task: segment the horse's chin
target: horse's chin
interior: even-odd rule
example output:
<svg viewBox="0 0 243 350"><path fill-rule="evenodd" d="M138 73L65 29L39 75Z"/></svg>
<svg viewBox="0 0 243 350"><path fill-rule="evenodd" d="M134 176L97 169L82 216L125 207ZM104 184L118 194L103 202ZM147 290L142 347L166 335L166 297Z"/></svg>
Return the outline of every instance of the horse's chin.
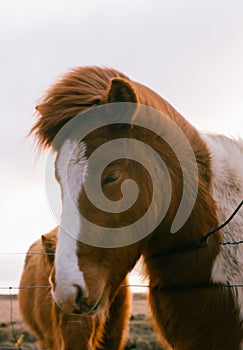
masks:
<svg viewBox="0 0 243 350"><path fill-rule="evenodd" d="M79 315L83 315L87 314L92 315L99 313L102 309L100 298L97 302L92 305L89 305L86 303L85 302L80 305L76 310L74 310L72 314Z"/></svg>
<svg viewBox="0 0 243 350"><path fill-rule="evenodd" d="M109 304L107 300L107 294L104 290L100 295L100 297L96 298L96 299L95 303L94 301L90 302L89 299L90 298L84 298L79 304L76 309L72 312L72 314L79 315L88 315L86 314L92 315L99 314L105 310Z"/></svg>

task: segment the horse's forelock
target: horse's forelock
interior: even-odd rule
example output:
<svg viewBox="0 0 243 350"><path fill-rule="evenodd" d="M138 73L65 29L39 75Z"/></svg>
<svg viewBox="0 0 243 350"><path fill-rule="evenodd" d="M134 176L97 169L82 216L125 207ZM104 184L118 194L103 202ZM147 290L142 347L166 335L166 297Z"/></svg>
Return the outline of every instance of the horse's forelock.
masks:
<svg viewBox="0 0 243 350"><path fill-rule="evenodd" d="M37 113L37 120L29 134L33 134L36 138L39 146L46 148L52 147L52 142L59 131L68 121L80 113L97 105L102 104L107 102L107 93L108 93L111 80L117 77L129 80L125 75L113 69L94 67L79 67L72 70L62 77L53 85L49 89L46 93L41 103L36 107Z"/></svg>
<svg viewBox="0 0 243 350"><path fill-rule="evenodd" d="M193 127L188 125L185 119L166 101L155 92L149 88L139 83L132 81L122 73L114 69L91 66L92 67L79 67L72 70L62 77L48 89L41 103L36 107L37 113L37 120L30 132L36 138L38 145L44 148L53 147L55 150L57 146L53 144L53 140L62 127L73 118L79 114L98 105L113 102L132 102L150 106L158 110L173 120L181 126L186 135L190 140L195 132Z"/></svg>

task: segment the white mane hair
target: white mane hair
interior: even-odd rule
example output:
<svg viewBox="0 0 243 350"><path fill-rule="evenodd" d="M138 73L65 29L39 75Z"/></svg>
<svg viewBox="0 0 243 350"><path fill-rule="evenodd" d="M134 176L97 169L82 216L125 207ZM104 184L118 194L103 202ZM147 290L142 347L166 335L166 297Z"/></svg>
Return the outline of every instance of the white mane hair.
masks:
<svg viewBox="0 0 243 350"><path fill-rule="evenodd" d="M220 224L224 223L227 219L234 211L243 199L243 140L230 138L222 135L206 134L201 134L209 149L211 156L212 181L211 192L216 203L218 219ZM222 250L216 259L212 271L212 282L232 285L243 284L243 244L237 244L235 245L222 245ZM221 231L224 242L237 242L243 240L243 207L235 216ZM241 320L243 320L243 287L232 287L236 301L239 306Z"/></svg>

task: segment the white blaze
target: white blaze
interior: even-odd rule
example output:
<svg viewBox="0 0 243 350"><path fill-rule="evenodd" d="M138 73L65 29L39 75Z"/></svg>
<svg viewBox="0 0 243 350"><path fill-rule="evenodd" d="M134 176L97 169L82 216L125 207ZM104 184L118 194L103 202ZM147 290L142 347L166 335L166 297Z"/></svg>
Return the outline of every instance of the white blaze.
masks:
<svg viewBox="0 0 243 350"><path fill-rule="evenodd" d="M86 161L85 155L85 145L81 142L74 150L75 143L67 139L62 146L56 161L56 171L62 191L62 211L61 222L59 230L55 261L55 265L56 273L55 277L56 285L54 296L59 303L65 302L66 297L75 291L74 285L78 285L85 290L85 283L83 275L79 268L77 253L77 243L78 237L81 231L81 225L80 216L78 208L78 201L81 190L82 189L84 169Z"/></svg>

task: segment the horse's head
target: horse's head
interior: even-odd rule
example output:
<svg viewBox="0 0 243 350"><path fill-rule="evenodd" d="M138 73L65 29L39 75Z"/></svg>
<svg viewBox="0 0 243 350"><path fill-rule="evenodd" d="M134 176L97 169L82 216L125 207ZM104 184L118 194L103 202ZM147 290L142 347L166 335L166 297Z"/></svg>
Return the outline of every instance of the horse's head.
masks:
<svg viewBox="0 0 243 350"><path fill-rule="evenodd" d="M106 308L112 300L125 277L138 260L148 236L158 225L170 206L178 207L177 198L180 198L181 184L177 181L178 186L174 194L175 200L170 203L171 188L169 178L178 175L178 160L172 147L170 138L165 140L160 136L166 133L176 141L175 146L183 154L183 150L180 146L180 136L175 127L173 132L167 133L170 118L164 117L163 128L151 117L149 109L142 117L140 106L145 105L157 108L166 102L149 89L131 81L120 73L113 70L93 68L81 68L71 72L50 89L41 105L36 109L41 113L33 130L36 134L41 144L52 147L58 151L56 162L56 177L62 190L62 212L52 280L54 298L63 310L69 313L84 313ZM155 126L153 129L133 121L139 116ZM169 172L164 164L168 160L174 163ZM164 157L162 161L157 158L162 149ZM170 111L171 106L167 105L163 112ZM108 120L102 121L103 113ZM116 110L116 101L120 107ZM81 127L75 120L81 121ZM75 116L84 111L79 117ZM78 134L81 129L82 137Z"/></svg>
<svg viewBox="0 0 243 350"><path fill-rule="evenodd" d="M54 266L51 278L53 295L58 305L65 311L69 313L83 313L106 308L115 295L119 287L129 271L133 268L141 253L141 246L140 239L132 240L127 230L126 239L122 238L117 241L121 229L131 225L144 215L150 204L152 195L152 183L148 171L136 161L136 152L140 153L139 148L133 148L134 160L126 156L129 147L121 141L116 147L120 149L122 156L117 159L110 158L106 148L104 159L109 160L101 173L101 179L96 178L102 155L94 157L92 168L88 161L95 150L109 141L136 138L137 129L129 124L104 125L89 133L74 147L72 138L67 135L62 143L56 143L56 133L78 114L87 110L92 111L97 104L104 106L113 102L128 102L135 107L139 100L131 82L119 73L112 70L87 69L88 73L84 70L72 72L50 89L41 105L37 107L40 117L34 129L40 142L46 146L51 145L59 151L56 162L56 176L61 188L63 206ZM97 186L97 181L102 193L112 206L117 206L117 210L102 210L97 204L95 198L92 202L88 196L85 186ZM118 205L122 205L124 191L136 196L136 200L125 208ZM112 124L112 111L108 108L107 113ZM132 183L131 179L136 182L135 191ZM136 107L128 113L135 114Z"/></svg>

